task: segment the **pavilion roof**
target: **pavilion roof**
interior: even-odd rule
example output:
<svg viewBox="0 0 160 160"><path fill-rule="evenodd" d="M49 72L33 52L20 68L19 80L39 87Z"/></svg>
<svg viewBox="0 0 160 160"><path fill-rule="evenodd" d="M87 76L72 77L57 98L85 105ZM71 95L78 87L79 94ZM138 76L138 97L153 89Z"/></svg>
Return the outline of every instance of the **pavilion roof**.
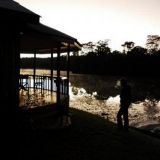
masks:
<svg viewBox="0 0 160 160"><path fill-rule="evenodd" d="M61 52L66 52L68 49L68 45L70 45L70 51L75 51L80 49L81 48L81 44L74 38L64 33L52 28L40 23L39 20L40 16L37 14L22 6L18 3L12 0L0 0L0 18L4 20L3 24L11 22L11 24L19 25L19 23L25 24L20 28L21 42L21 52L26 53L34 53L35 51L41 53L50 53L51 49L55 52L57 51L57 47L60 43L61 45Z"/></svg>
<svg viewBox="0 0 160 160"><path fill-rule="evenodd" d="M61 44L61 52L66 52L68 49L68 43L70 46L70 51L77 51L81 48L81 44L74 38L64 33L52 28L40 23L41 24L34 25L36 24L27 24L24 33L22 34L21 43L21 52L26 53L32 53L36 51L36 52L41 53L50 53L51 48L54 52L56 52L58 44Z"/></svg>

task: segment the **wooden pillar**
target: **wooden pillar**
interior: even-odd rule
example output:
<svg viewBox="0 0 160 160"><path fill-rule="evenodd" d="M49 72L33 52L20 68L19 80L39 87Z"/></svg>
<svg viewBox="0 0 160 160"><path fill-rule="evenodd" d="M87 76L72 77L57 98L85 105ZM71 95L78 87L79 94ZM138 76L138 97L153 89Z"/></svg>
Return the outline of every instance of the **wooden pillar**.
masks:
<svg viewBox="0 0 160 160"><path fill-rule="evenodd" d="M33 86L35 92L35 84L36 70L36 50L34 54L33 65Z"/></svg>
<svg viewBox="0 0 160 160"><path fill-rule="evenodd" d="M56 81L57 87L57 104L59 107L60 103L60 58L61 48L61 44L59 43L57 47L57 81L56 79L57 83Z"/></svg>
<svg viewBox="0 0 160 160"><path fill-rule="evenodd" d="M67 94L69 97L69 79L70 65L70 44L68 44L67 58Z"/></svg>
<svg viewBox="0 0 160 160"><path fill-rule="evenodd" d="M53 49L51 49L51 69L50 67L51 71L51 95L53 91Z"/></svg>
<svg viewBox="0 0 160 160"><path fill-rule="evenodd" d="M66 85L67 89L66 93L67 91L66 95L67 93L67 99L66 103L68 103L66 105L67 109L67 113L69 109L69 103L70 99L69 94L69 79L70 65L70 44L68 44L67 55L67 81L65 85Z"/></svg>
<svg viewBox="0 0 160 160"><path fill-rule="evenodd" d="M1 84L1 88L0 92L1 96L0 95L1 108L1 112L0 110L1 116L1 130L5 132L3 133L9 133L4 131L7 131L12 127L15 129L13 125L16 123L17 115L19 108L19 81L20 61L20 46L19 48L20 40L19 33L14 30L14 26L8 25L4 26L4 28L1 26L5 25L2 20L0 27L0 55L1 75L3 76L0 80ZM6 27L10 26L9 27L9 28Z"/></svg>

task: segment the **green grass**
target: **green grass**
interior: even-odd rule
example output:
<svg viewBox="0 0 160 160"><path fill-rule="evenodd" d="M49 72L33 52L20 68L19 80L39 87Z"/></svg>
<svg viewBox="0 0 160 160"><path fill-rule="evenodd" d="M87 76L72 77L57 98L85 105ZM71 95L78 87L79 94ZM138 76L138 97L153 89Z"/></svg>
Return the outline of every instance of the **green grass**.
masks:
<svg viewBox="0 0 160 160"><path fill-rule="evenodd" d="M19 138L20 141L17 150L17 155L21 160L26 159L37 159L42 158L46 160L50 159L57 160L99 160L108 159L112 160L114 159L133 160L143 160L141 159L148 160L154 159L156 160L160 158L160 139L155 138L142 133L132 129L128 132L121 131L117 130L116 125L98 116L85 112L74 109L71 109L72 117L72 125L70 128L56 129L35 130L31 131L27 130L23 133L19 133L20 137ZM40 121L41 126L52 125L52 115L50 117Z"/></svg>

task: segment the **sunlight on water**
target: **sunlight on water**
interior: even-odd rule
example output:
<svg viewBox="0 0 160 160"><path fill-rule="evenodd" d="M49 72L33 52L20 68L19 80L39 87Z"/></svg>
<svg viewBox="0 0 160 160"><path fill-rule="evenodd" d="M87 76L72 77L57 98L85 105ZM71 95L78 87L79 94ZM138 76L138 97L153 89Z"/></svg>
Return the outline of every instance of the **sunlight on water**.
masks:
<svg viewBox="0 0 160 160"><path fill-rule="evenodd" d="M111 106L117 106L118 105L119 107L120 100L120 96L118 95L115 97L109 97L106 101L106 105Z"/></svg>

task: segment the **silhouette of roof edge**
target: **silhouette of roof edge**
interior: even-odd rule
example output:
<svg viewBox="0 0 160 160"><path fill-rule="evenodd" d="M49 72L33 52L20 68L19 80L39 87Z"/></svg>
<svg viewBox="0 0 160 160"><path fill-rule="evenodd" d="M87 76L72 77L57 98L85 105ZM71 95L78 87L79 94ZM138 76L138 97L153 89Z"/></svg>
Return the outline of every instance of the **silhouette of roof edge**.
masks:
<svg viewBox="0 0 160 160"><path fill-rule="evenodd" d="M47 26L41 23L37 24L35 24L27 23L26 27L22 36L21 43L21 52L26 53L33 53L35 50L39 52L40 53L47 53L51 48L56 50L57 48L57 44L60 43L62 44L62 52L66 52L68 49L68 44L70 44L70 48L72 51L76 51L80 50L82 46L78 41L77 39L66 34L62 32Z"/></svg>
<svg viewBox="0 0 160 160"><path fill-rule="evenodd" d="M27 24L28 27L33 30L44 34L53 36L58 37L66 38L71 40L76 41L77 39L64 33L60 31L50 27L41 23L35 25L33 24L28 23L30 24Z"/></svg>
<svg viewBox="0 0 160 160"><path fill-rule="evenodd" d="M40 17L41 16L37 14L21 5L17 2L12 0L0 0L0 8L3 9L10 10L23 13L33 15Z"/></svg>

